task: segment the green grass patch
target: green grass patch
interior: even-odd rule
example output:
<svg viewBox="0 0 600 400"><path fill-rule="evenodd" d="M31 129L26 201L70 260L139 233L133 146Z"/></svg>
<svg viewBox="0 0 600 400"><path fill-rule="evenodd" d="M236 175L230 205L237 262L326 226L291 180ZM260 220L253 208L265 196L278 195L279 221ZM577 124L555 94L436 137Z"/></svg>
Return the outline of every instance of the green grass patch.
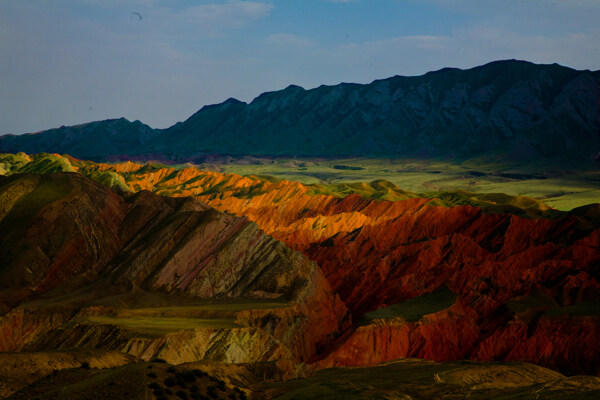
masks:
<svg viewBox="0 0 600 400"><path fill-rule="evenodd" d="M391 319L400 317L410 321L416 321L420 319L425 315L430 314L447 309L455 303L456 299L456 294L446 288L441 289L441 290L410 299L400 303L378 309L365 314L363 318L365 323L377 319Z"/></svg>
<svg viewBox="0 0 600 400"><path fill-rule="evenodd" d="M323 191L316 189L315 193L322 194L347 195L344 189L335 190L335 185L369 182L382 179L390 182L408 193L454 192L459 190L480 194L506 193L513 198L519 196L542 202L556 209L567 211L583 205L600 202L600 172L581 170L564 171L552 165L540 164L523 165L512 162L495 162L488 160L471 160L463 162L442 160L389 159L356 158L331 160L317 159L308 160L278 159L263 159L251 164L243 164L230 163L217 165L225 172L243 175L271 175L281 179L293 180L308 184L325 184L334 186ZM489 198L480 198L484 202L494 201ZM340 169L335 167L341 165L349 168ZM520 204L511 204L517 208Z"/></svg>
<svg viewBox="0 0 600 400"><path fill-rule="evenodd" d="M68 324L80 322L89 323L112 325L131 330L144 335L157 336L188 329L205 329L209 328L224 329L230 329L242 327L236 321L238 313L245 310L272 309L290 307L289 303L270 301L253 301L249 299L235 299L235 301L216 302L209 302L176 306L125 308L120 309L111 314L90 316L74 321Z"/></svg>
<svg viewBox="0 0 600 400"><path fill-rule="evenodd" d="M188 329L204 329L208 328L225 329L231 329L241 327L240 325L235 323L235 319L222 319L212 318L208 319L198 318L174 318L146 317L140 316L124 317L109 315L104 316L90 316L85 318L84 321L100 324L113 325L147 335L154 336L159 336L170 333Z"/></svg>
<svg viewBox="0 0 600 400"><path fill-rule="evenodd" d="M596 300L594 301L582 301L574 304L570 306L551 308L545 311L544 315L551 316L596 316L600 315L600 301Z"/></svg>
<svg viewBox="0 0 600 400"><path fill-rule="evenodd" d="M25 172L41 174L46 174L54 172L72 172L73 168L68 159L56 155L44 153L33 155L33 161L30 162L22 166L14 172Z"/></svg>
<svg viewBox="0 0 600 400"><path fill-rule="evenodd" d="M507 305L514 313L519 314L530 312L537 312L547 316L569 316L573 317L582 316L596 316L600 315L600 302L596 300L586 300L578 302L569 306L559 306L549 295L537 289L528 295L516 297L507 301Z"/></svg>

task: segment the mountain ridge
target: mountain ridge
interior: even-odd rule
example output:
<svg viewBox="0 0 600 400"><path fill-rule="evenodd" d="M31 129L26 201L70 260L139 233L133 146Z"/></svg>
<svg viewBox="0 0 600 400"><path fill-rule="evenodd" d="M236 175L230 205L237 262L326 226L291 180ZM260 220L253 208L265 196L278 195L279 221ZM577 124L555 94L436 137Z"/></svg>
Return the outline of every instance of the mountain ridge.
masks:
<svg viewBox="0 0 600 400"><path fill-rule="evenodd" d="M0 339L0 351L33 351L75 347L119 350L147 360L157 356L178 363L209 358L234 362L284 360L299 362L311 359L347 317L345 306L333 292L316 264L267 235L248 219L222 213L195 199L164 197L145 191L123 196L79 174L71 172L54 172L42 175L27 173L15 174L1 181L0 190ZM207 345L197 349L196 342Z"/></svg>
<svg viewBox="0 0 600 400"><path fill-rule="evenodd" d="M594 160L600 153L600 71L576 70L556 64L535 64L524 61L502 60L469 69L445 68L417 76L395 76L363 84L343 83L306 90L293 84L281 90L262 93L249 103L230 98L222 103L204 106L186 120L165 129L154 129L138 121L130 122L122 118L58 128L27 135L5 135L0 137L0 152L57 152L94 160L104 160L117 156L156 158L175 161L188 160L207 154L321 157L362 156L385 157L442 157L464 159L492 153L522 160L557 158Z"/></svg>
<svg viewBox="0 0 600 400"><path fill-rule="evenodd" d="M596 340L600 328L598 269L600 257L600 205L592 204L566 212L556 211L533 199L496 194L475 195L459 191L426 198L404 191L385 181L358 184L306 186L297 182L204 171L191 167L179 169L148 163L97 164L55 155L28 156L22 155L4 155L8 163L2 164L13 180L20 170L50 173L65 168L97 179L97 173L122 176L123 188L139 193L125 195L132 203L151 198L149 191L178 198L163 201L177 202L191 196L221 211L254 221L264 232L317 263L322 273L318 287L330 287L349 312L346 329L338 330L318 347L317 356L308 362L316 368L368 365L404 357L426 358L441 361L464 359L484 361L530 361L571 375L583 373L598 375L600 349ZM135 272L139 266L134 258L123 258L119 262ZM177 263L185 270L187 250L181 247ZM253 311L252 321L265 321L263 315ZM139 224L126 223L127 230L138 230ZM206 247L198 240L189 249ZM11 194L8 201L19 201L19 197ZM62 343L65 335L59 335L55 341ZM147 243L157 243L150 234ZM148 211L145 219L154 219ZM252 234L240 235L252 240ZM134 254L134 246L125 250Z"/></svg>

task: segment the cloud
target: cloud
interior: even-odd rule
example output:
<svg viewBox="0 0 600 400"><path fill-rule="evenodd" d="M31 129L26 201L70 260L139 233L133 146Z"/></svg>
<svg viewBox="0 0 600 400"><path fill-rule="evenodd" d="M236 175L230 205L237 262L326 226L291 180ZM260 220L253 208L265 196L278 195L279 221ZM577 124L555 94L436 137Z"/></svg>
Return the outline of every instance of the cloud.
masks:
<svg viewBox="0 0 600 400"><path fill-rule="evenodd" d="M463 68L468 68L499 59L522 59L540 63L558 63L568 66L584 69L596 64L600 56L600 47L596 36L583 34L567 34L551 37L534 34L523 34L496 28L475 27L456 31L448 35L430 36L403 36L383 40L343 45L329 50L332 56L330 62L336 62L351 76L365 75L363 70L372 69L376 76L383 77L399 74L404 75L415 75L449 66Z"/></svg>
<svg viewBox="0 0 600 400"><path fill-rule="evenodd" d="M233 1L231 2L193 6L185 9L177 13L168 12L163 16L173 19L182 19L190 23L196 23L204 25L217 25L221 27L228 27L239 28L251 21L262 18L267 16L273 7L271 4L247 1Z"/></svg>
<svg viewBox="0 0 600 400"><path fill-rule="evenodd" d="M103 1L96 5L92 2L81 4L67 0L63 3L38 3L25 1L0 3L0 95L0 134L29 132L94 120L124 116L130 119L139 119L156 127L165 127L186 118L207 102L215 102L244 93L243 76L234 62L243 63L243 51L237 51L237 57L228 50L236 41L233 32L239 31L267 16L274 7L270 4L252 1L231 1L176 8L172 2L131 0L124 2ZM141 13L143 20L129 18L132 10Z"/></svg>
<svg viewBox="0 0 600 400"><path fill-rule="evenodd" d="M165 127L188 117L202 106L234 97L247 101L265 91L281 89L292 83L308 88L345 81L363 83L395 75L416 75L449 66L467 68L498 59L516 58L545 63L557 63L581 69L600 67L600 28L596 22L600 1L518 0L378 0L379 7L371 7L370 2L356 2L350 7L333 7L324 0L315 2L303 9L301 0L287 8L293 2L207 0L197 1L153 0L63 0L59 2L32 0L0 1L0 134L33 131L94 120L119 117L141 120L155 127ZM404 19L420 15L428 24L414 24ZM397 20L384 5L399 4ZM143 20L131 19L131 11L141 13Z"/></svg>

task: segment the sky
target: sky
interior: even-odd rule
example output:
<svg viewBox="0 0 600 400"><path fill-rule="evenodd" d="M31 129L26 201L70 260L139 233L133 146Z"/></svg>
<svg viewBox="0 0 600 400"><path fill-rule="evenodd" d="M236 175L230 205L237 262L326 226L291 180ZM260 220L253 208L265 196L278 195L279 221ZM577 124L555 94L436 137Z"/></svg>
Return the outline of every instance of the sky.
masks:
<svg viewBox="0 0 600 400"><path fill-rule="evenodd" d="M0 0L0 134L34 132L61 126L120 117L141 121L155 128L165 128L186 119L204 105L219 103L231 97L248 102L263 92L282 89L292 84L308 88L345 82L365 83L396 75L418 75L445 67L469 68L499 59L520 59L540 63L557 63L577 69L600 70L600 0L213 0Z"/></svg>

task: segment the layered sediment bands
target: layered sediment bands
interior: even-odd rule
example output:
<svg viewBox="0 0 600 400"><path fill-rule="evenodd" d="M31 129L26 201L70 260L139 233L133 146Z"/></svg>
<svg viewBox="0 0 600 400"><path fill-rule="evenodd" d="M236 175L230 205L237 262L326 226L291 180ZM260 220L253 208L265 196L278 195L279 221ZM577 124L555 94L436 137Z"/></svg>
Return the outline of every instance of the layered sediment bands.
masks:
<svg viewBox="0 0 600 400"><path fill-rule="evenodd" d="M119 234L125 246L118 265L111 266L109 275L118 281L120 275L142 287L174 293L183 292L199 296L298 296L307 300L296 302L295 314L281 311L276 315L259 310L242 313L245 325L259 328L285 341L294 353L323 365L357 365L388 360L401 356L423 357L439 360L462 359L531 361L570 373L598 373L599 347L593 338L599 324L597 304L600 291L600 233L597 206L592 205L567 213L549 210L543 204L534 202L514 214L500 212L491 196L478 207L419 197L376 181L360 189L369 195L331 195L329 187L201 171L193 168L179 170L148 164L119 164L112 166L69 160L73 169L87 174L96 168L115 173L122 168L124 180L133 192L141 187L170 196L193 196L222 211L243 216L257 224L263 231L320 264L328 285L309 262L294 260L297 275L282 272L274 266L297 257L270 241L248 221L207 210L181 213L175 218L165 219L147 191L127 196L128 214ZM444 288L457 295L456 304L408 318L403 314L357 325L366 313L398 304ZM258 263L251 271L261 271L261 261L271 266L254 281L246 266ZM161 199L173 209L187 207L178 199ZM344 318L344 304L328 294L331 286L352 313ZM324 315L330 315L322 325L313 323ZM143 246L146 241L156 244L151 249ZM290 327L303 335L289 334ZM200 258L203 263L201 268L194 267ZM352 320L354 328L343 330ZM227 250L214 255L214 248ZM588 349L584 357L577 350ZM383 197L398 201L376 200ZM365 351L351 351L352 346Z"/></svg>
<svg viewBox="0 0 600 400"><path fill-rule="evenodd" d="M2 266L0 270L2 308L6 313L0 326L2 350L47 349L64 342L76 347L122 348L135 334L112 331L96 334L90 325L69 326L86 313L86 307L104 297L129 295L119 307L124 307L135 298L135 293L160 293L188 298L240 298L250 302L259 300L284 302L287 308L265 312L261 320L247 319L248 327L238 335L234 330L218 330L220 348L231 349L216 358L231 361L239 359L249 362L255 355L262 361L269 352L288 352L295 362L307 361L316 355L317 349L349 321L345 306L333 292L316 264L263 233L255 224L244 217L236 217L219 212L194 199L161 197L145 191L123 197L81 175L60 173L45 175L16 174L2 181L0 193L12 193L17 188L27 187L28 192L15 201L3 202L5 214L0 221ZM46 312L40 307L33 309L32 304L48 305ZM46 338L39 338L41 332L47 332ZM64 318L65 309L73 314ZM285 329L274 326L285 322Z"/></svg>
<svg viewBox="0 0 600 400"><path fill-rule="evenodd" d="M297 362L295 355L279 340L263 330L251 327L244 327L229 329L206 328L202 329L185 329L159 336L149 337L112 325L80 323L72 327L49 330L44 337L39 337L37 342L30 342L24 351L37 351L50 349L67 350L72 348L114 350L133 356L137 359L148 361L155 359L161 359L173 364L178 364L203 360L221 361L231 363L247 363L285 360L291 363Z"/></svg>
<svg viewBox="0 0 600 400"><path fill-rule="evenodd" d="M408 321L401 317L389 319L377 319L368 324L359 326L327 357L317 362L317 368L325 368L341 366L351 366L374 365L386 360L392 360L400 358L422 358L440 361L447 361L468 358L476 345L481 334L481 330L474 321L472 310L465 309L460 303L456 303L448 309L425 316L418 321Z"/></svg>
<svg viewBox="0 0 600 400"><path fill-rule="evenodd" d="M0 318L0 352L14 352L21 351L27 348L32 342L36 342L50 331L60 326L72 317L77 311L72 307L68 307L60 309L49 310L42 308L31 307L16 309L1 317Z"/></svg>
<svg viewBox="0 0 600 400"><path fill-rule="evenodd" d="M402 318L376 320L358 327L325 358L316 363L316 368L374 365L386 360L392 360L405 357L416 357L442 361L469 359L481 361L519 361L524 360L557 370L569 375L600 374L600 348L596 339L599 333L600 320L597 316L577 317L542 317L534 323L515 317L490 334L477 325L478 319L467 315L456 305L447 310L425 316L418 321L408 321Z"/></svg>
<svg viewBox="0 0 600 400"><path fill-rule="evenodd" d="M600 349L593 338L600 323L596 310L585 325L578 316L549 319L555 326L549 332L541 319L517 324L522 327L521 334L538 331L539 338L549 335L552 339L516 339L511 336L514 314L505 304L514 297L530 294L534 290L543 290L552 301L539 309L568 307L584 301L598 301L598 278L600 259L600 231L574 216L568 216L557 220L527 219L509 215L487 215L475 207L432 207L423 199L389 202L368 201L357 196L349 196L341 200L318 196L300 197L295 211L293 198L276 208L256 197L247 201L240 212L265 224L266 231L319 263L330 283L357 319L366 312L417 297L445 286L458 295L465 313L459 317L455 313L433 323L430 318L416 323L361 327L341 346L349 351L336 352L334 365L359 365L379 362L405 356L444 360L469 358L491 360L525 360L556 368L564 372L597 374ZM484 351L477 347L487 340L495 344ZM587 348L585 356L568 349ZM226 207L224 198L216 207Z"/></svg>
<svg viewBox="0 0 600 400"><path fill-rule="evenodd" d="M447 287L459 297L461 312L453 311L437 320L429 317L422 321L397 323L387 322L362 327L337 339L331 365L358 365L383 361L403 356L420 357L442 360L469 358L487 360L528 360L571 373L598 373L596 360L600 351L591 338L599 322L593 311L582 326L580 316L547 317L556 327L553 339L545 342L548 349L542 351L536 342L512 339L509 333L516 326L526 326L525 332L534 332L545 319L536 318L523 323L506 304L512 299L541 289L551 301L540 309L533 307L533 312L573 306L581 302L597 300L599 291L600 231L593 219L565 213L557 219L525 218L509 214L485 214L481 208L469 206L439 207L431 199L415 198L399 201L378 201L351 194L343 198L313 193L309 187L293 182L264 182L262 187L253 189L251 177L206 173L176 183L174 171L169 184L157 183L155 190L177 195L176 190L195 195L218 209L245 216L254 221L269 234L305 254L320 265L327 279L351 311L356 322L365 313ZM565 349L567 342L576 347L591 349L586 358ZM495 344L485 351L478 346L491 341ZM569 325L580 326L579 330L568 330ZM388 349L383 343L391 343Z"/></svg>
<svg viewBox="0 0 600 400"><path fill-rule="evenodd" d="M133 357L114 351L82 351L60 352L56 351L43 353L0 353L0 397L4 398L9 396L21 388L44 377L64 369L79 368L86 365L95 369L113 368L128 364L133 361Z"/></svg>
<svg viewBox="0 0 600 400"><path fill-rule="evenodd" d="M600 335L600 318L596 316L570 317L551 317L543 316L534 325L515 317L505 328L498 330L478 344L473 357L478 360L486 361L503 359L510 361L515 361L525 359L563 372L569 375L580 375L585 374L600 375L600 345L597 340Z"/></svg>

